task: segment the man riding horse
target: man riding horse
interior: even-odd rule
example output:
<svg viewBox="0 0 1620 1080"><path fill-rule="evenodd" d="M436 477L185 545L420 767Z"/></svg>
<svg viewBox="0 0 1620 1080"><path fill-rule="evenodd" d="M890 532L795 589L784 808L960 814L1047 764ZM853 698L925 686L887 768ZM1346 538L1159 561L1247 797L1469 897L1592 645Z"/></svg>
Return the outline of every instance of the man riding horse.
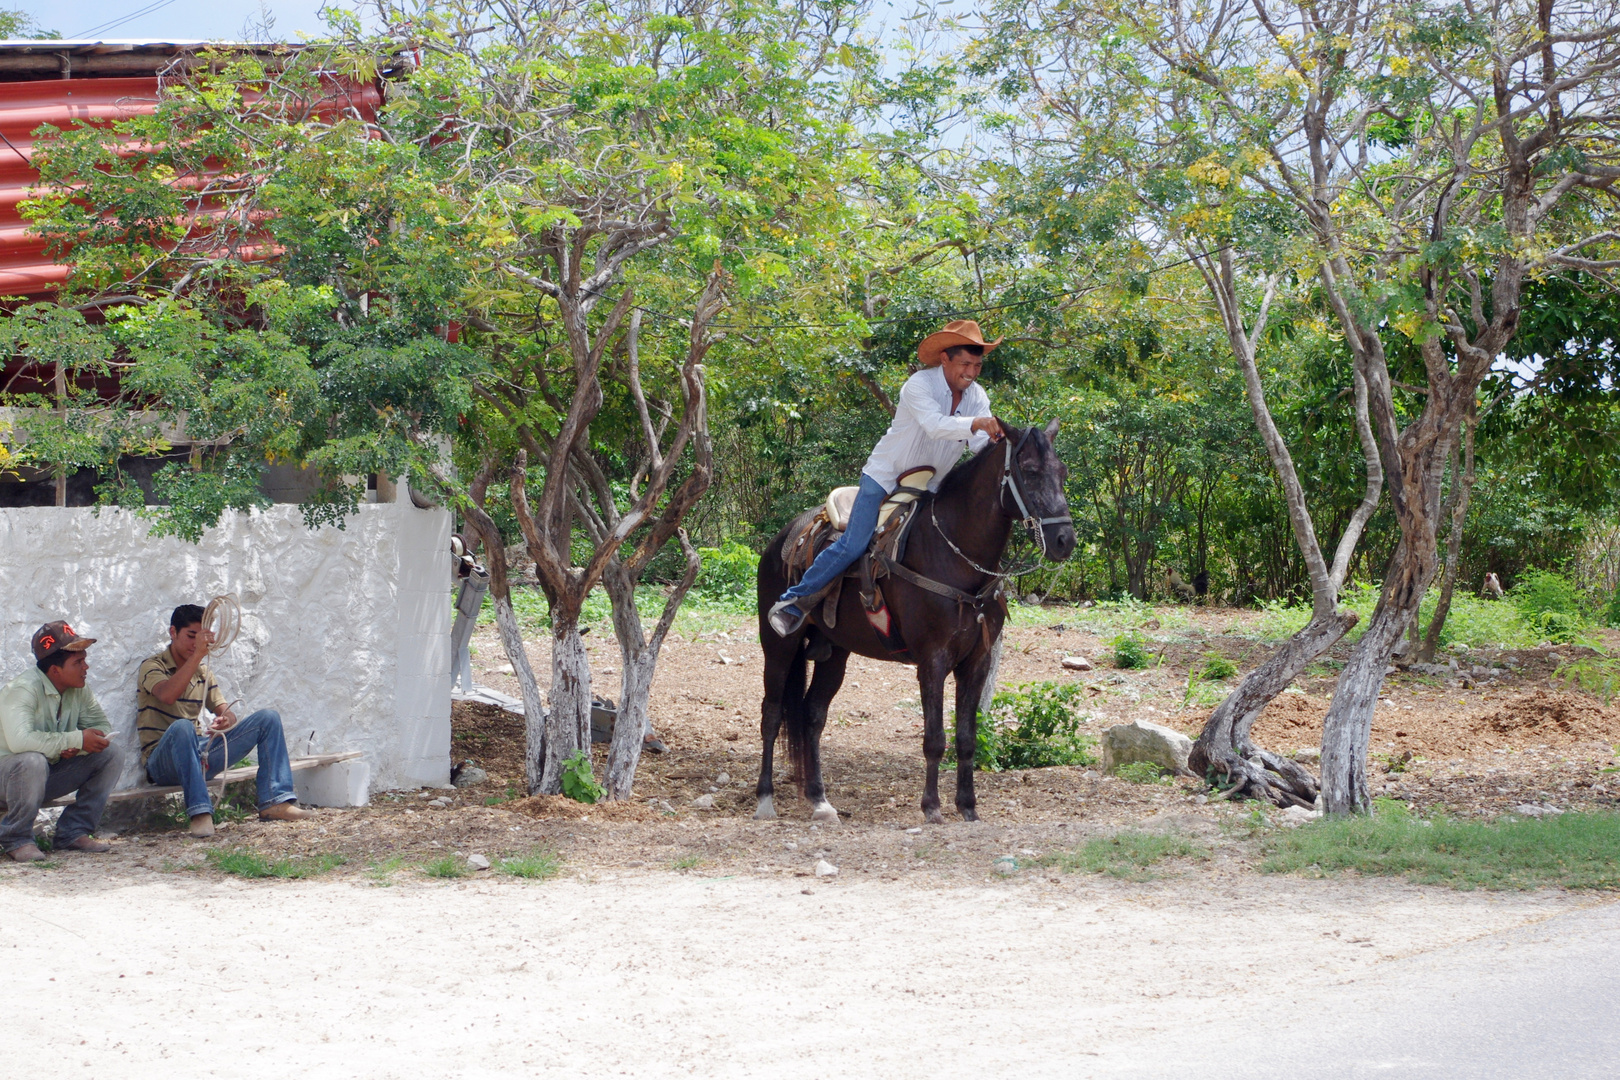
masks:
<svg viewBox="0 0 1620 1080"><path fill-rule="evenodd" d="M892 422L863 467L858 494L849 513L847 526L837 541L820 553L798 582L784 591L769 613L769 624L782 638L797 632L809 614L799 603L824 591L860 558L870 544L884 500L895 490L900 476L922 466L934 469L927 489L935 492L966 449L974 453L1005 435L1001 424L992 414L987 392L977 383L985 358L1003 339L986 343L976 321L953 321L918 344L917 356L924 367L905 381Z"/></svg>

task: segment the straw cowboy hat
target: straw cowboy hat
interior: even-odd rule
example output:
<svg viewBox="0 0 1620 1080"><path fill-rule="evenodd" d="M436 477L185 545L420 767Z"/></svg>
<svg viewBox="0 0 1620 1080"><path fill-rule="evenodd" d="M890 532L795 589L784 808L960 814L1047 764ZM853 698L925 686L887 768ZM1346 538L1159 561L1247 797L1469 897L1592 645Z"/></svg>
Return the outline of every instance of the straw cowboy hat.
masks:
<svg viewBox="0 0 1620 1080"><path fill-rule="evenodd" d="M992 342L985 341L978 323L970 319L948 322L943 329L928 336L918 345L917 354L920 361L926 367L936 366L943 361L945 351L953 346L971 345L980 346L986 355L1005 339L999 338Z"/></svg>

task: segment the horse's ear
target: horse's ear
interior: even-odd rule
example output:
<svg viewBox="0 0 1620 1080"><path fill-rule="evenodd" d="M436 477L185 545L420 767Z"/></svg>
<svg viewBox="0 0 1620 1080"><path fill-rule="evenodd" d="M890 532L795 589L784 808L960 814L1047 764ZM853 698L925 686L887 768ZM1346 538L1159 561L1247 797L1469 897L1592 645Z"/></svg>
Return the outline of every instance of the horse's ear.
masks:
<svg viewBox="0 0 1620 1080"><path fill-rule="evenodd" d="M1044 432L1048 440L1054 440L1059 430L1059 420L1055 416L1048 424L1044 430Z"/></svg>

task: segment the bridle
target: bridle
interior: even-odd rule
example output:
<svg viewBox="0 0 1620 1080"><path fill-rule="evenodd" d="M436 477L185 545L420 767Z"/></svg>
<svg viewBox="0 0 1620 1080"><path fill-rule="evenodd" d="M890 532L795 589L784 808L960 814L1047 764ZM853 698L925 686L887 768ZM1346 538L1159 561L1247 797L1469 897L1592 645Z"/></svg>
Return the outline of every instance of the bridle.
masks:
<svg viewBox="0 0 1620 1080"><path fill-rule="evenodd" d="M1072 524L1073 518L1070 514L1042 518L1034 515L1029 509L1024 490L1027 486L1027 480L1017 456L1036 429L1029 427L1015 444L1009 439L1005 441L1006 447L998 493L998 508L1010 518L1023 524L1034 542L1039 546L1041 558L1048 558L1048 550L1043 527L1053 524ZM993 579L1003 579L1020 575L1034 568L1038 561L1027 567L1017 567L1003 572L993 571L976 563L952 541L938 521L933 501L928 509L935 529L951 550L974 570ZM1015 516L1005 505L1005 498L1010 491L1018 511Z"/></svg>
<svg viewBox="0 0 1620 1080"><path fill-rule="evenodd" d="M998 507L1011 518L1022 523L1040 549L1044 559L1048 554L1044 531L1045 526L1056 524L1072 524L1073 520L1069 513L1043 518L1035 516L1029 509L1024 493L1027 483L1018 455L1036 430L1032 427L1026 429L1016 445L1007 440L998 499ZM1004 498L1010 491L1019 512L1016 516L1007 511Z"/></svg>

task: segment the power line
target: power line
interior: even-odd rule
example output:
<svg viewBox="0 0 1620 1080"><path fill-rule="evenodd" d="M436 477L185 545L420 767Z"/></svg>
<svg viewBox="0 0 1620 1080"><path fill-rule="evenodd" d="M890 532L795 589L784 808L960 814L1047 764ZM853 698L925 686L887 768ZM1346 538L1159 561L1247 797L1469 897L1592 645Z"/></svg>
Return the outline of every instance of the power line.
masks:
<svg viewBox="0 0 1620 1080"><path fill-rule="evenodd" d="M78 33L75 37L82 39L110 30L165 7L174 2L174 0L156 0L154 2L118 18L103 23Z"/></svg>

